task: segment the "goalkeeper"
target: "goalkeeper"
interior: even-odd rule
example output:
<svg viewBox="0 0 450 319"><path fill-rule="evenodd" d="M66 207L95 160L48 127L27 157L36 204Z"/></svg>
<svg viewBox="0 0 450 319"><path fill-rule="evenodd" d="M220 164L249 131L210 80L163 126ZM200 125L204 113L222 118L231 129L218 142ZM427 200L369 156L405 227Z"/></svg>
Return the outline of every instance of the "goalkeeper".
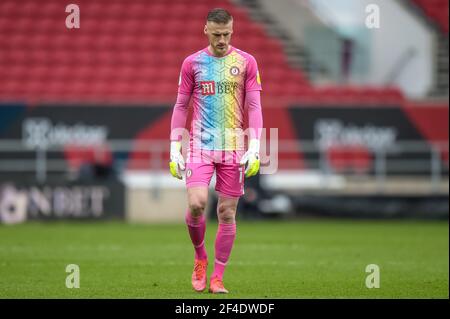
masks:
<svg viewBox="0 0 450 319"><path fill-rule="evenodd" d="M230 45L230 41L233 30L233 17L224 9L213 9L208 14L204 32L210 42L207 47L187 57L182 64L179 81L177 99L173 112L171 124L170 171L174 177L182 179L181 171L185 171L188 202L188 208L186 214L186 223L195 252L194 269L192 276L192 286L197 291L203 291L207 285L207 273L208 259L204 240L206 227L204 214L208 196L208 187L212 176L216 171L216 182L215 189L219 196L217 205L218 227L215 243L214 269L210 277L209 289L210 293L228 293L223 284L223 276L236 236L236 225L235 218L238 201L244 190L244 178L257 174L260 165L259 152L262 118L260 98L261 84L256 61L253 56ZM191 95L193 99L193 119L191 124L189 144L187 151L186 165L181 152L181 137L179 133L185 126L188 112L188 107ZM246 152L243 146L244 116L248 117L249 144Z"/></svg>

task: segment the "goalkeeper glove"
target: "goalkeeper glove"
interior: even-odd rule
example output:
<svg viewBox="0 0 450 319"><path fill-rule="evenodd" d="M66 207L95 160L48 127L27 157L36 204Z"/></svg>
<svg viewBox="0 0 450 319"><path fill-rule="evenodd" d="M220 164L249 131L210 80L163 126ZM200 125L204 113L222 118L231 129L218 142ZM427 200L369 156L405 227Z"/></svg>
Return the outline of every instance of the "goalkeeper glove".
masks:
<svg viewBox="0 0 450 319"><path fill-rule="evenodd" d="M181 153L181 142L177 141L171 141L170 148L170 161L169 165L170 171L172 175L173 176L179 179L182 179L182 174L181 176L180 170L183 171L185 170L185 163L183 157Z"/></svg>
<svg viewBox="0 0 450 319"><path fill-rule="evenodd" d="M248 177L254 176L259 170L260 166L259 151L260 145L260 141L257 139L251 139L249 145L249 147L247 151L242 158L240 162L240 165L245 165L246 167L245 172L245 176Z"/></svg>

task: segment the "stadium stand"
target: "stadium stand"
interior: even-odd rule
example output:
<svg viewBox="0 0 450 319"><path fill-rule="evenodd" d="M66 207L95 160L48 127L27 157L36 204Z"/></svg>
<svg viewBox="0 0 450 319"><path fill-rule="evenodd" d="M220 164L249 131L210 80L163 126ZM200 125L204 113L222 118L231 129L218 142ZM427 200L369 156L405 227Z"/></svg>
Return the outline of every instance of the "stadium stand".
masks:
<svg viewBox="0 0 450 319"><path fill-rule="evenodd" d="M287 60L280 40L268 34L262 25L252 20L245 9L231 2L203 0L192 2L186 0L168 1L94 1L81 0L76 3L82 8L81 29L67 29L64 25L66 15L63 2L55 0L36 1L24 0L19 5L13 0L0 2L0 99L5 101L50 102L172 102L175 98L178 75L183 58L207 45L202 33L204 18L211 7L220 6L230 10L236 19L233 45L253 54L259 63L265 92L265 101L300 100L315 103L342 101L349 103L359 101L388 104L403 99L401 92L395 88L333 87L322 89L313 87L301 70L291 66Z"/></svg>
<svg viewBox="0 0 450 319"><path fill-rule="evenodd" d="M432 98L438 97L436 98L448 97L449 91L449 82L448 78L449 62L448 28L449 14L449 0L433 0L429 1L419 0L414 0L409 2L408 2L413 11L435 30L436 35L435 62L435 87L430 92L429 96Z"/></svg>
<svg viewBox="0 0 450 319"><path fill-rule="evenodd" d="M232 45L253 54L258 61L263 85L264 124L266 128L276 128L280 149L274 161L279 171L260 182L271 191L288 191L300 198L305 190L315 193L376 194L448 194L448 79L437 92L438 101L423 101L420 105L406 97L397 86L369 86L336 80L317 81L311 74L318 71L317 66L307 62L307 54L313 59L314 51L308 51L307 44L291 39L290 47L282 29L268 28L274 12L250 12L249 3L256 4L262 0L77 0L81 13L81 29L66 28L66 0L1 0L0 5L0 172L10 179L21 179L32 173L38 183L67 174L71 181L90 179L93 175L115 177L115 172L123 172L130 196L129 216L133 220L179 219L183 203L172 199L184 194L167 171L167 138L181 65L184 58L208 45L203 30L206 14L212 7L225 7L236 18ZM444 1L447 12L436 9L441 1L404 0L410 8L416 3L417 18L423 16L418 7L441 27L443 37L448 35L448 1ZM88 123L90 128L100 127L108 131L101 143L84 145L81 137L69 136L80 123ZM338 127L341 140L323 148L315 132L321 121L329 126L330 117ZM413 142L421 145L412 153L405 143ZM448 76L448 57L439 74ZM377 143L387 137L389 144L379 148ZM448 56L448 42L439 54ZM146 213L153 211L161 213L153 216Z"/></svg>

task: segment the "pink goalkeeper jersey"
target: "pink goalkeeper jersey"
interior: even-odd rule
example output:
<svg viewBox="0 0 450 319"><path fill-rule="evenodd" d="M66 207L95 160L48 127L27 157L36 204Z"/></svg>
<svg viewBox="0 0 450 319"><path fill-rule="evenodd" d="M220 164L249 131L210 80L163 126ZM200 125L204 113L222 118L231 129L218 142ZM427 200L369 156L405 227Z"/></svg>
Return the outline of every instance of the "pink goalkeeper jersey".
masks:
<svg viewBox="0 0 450 319"><path fill-rule="evenodd" d="M191 147L209 150L236 150L242 148L242 134L244 127L244 105L246 92L262 90L256 59L252 55L231 46L225 57L215 57L206 48L191 55L184 60L180 75L178 93L192 95L193 101L193 119L190 132L191 140Z"/></svg>

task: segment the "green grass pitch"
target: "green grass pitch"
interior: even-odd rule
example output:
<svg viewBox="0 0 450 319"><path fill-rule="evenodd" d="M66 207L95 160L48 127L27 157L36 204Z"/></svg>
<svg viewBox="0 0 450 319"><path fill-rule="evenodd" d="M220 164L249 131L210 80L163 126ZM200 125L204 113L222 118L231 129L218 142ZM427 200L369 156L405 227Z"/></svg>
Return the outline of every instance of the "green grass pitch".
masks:
<svg viewBox="0 0 450 319"><path fill-rule="evenodd" d="M190 280L193 263L193 250L184 224L140 225L117 222L91 223L32 223L10 226L0 225L0 298L266 298L449 298L449 243L448 222L410 221L363 221L305 220L292 222L253 222L239 221L236 241L224 279L225 285L231 292L227 295L212 295L207 292L197 293L192 290ZM365 285L366 275L365 269L368 264L377 264L380 268L380 288L368 289ZM65 285L67 264L77 264L80 268L80 288L68 289ZM212 271L213 249L217 224L210 222L207 228L206 244L210 259L209 275Z"/></svg>

